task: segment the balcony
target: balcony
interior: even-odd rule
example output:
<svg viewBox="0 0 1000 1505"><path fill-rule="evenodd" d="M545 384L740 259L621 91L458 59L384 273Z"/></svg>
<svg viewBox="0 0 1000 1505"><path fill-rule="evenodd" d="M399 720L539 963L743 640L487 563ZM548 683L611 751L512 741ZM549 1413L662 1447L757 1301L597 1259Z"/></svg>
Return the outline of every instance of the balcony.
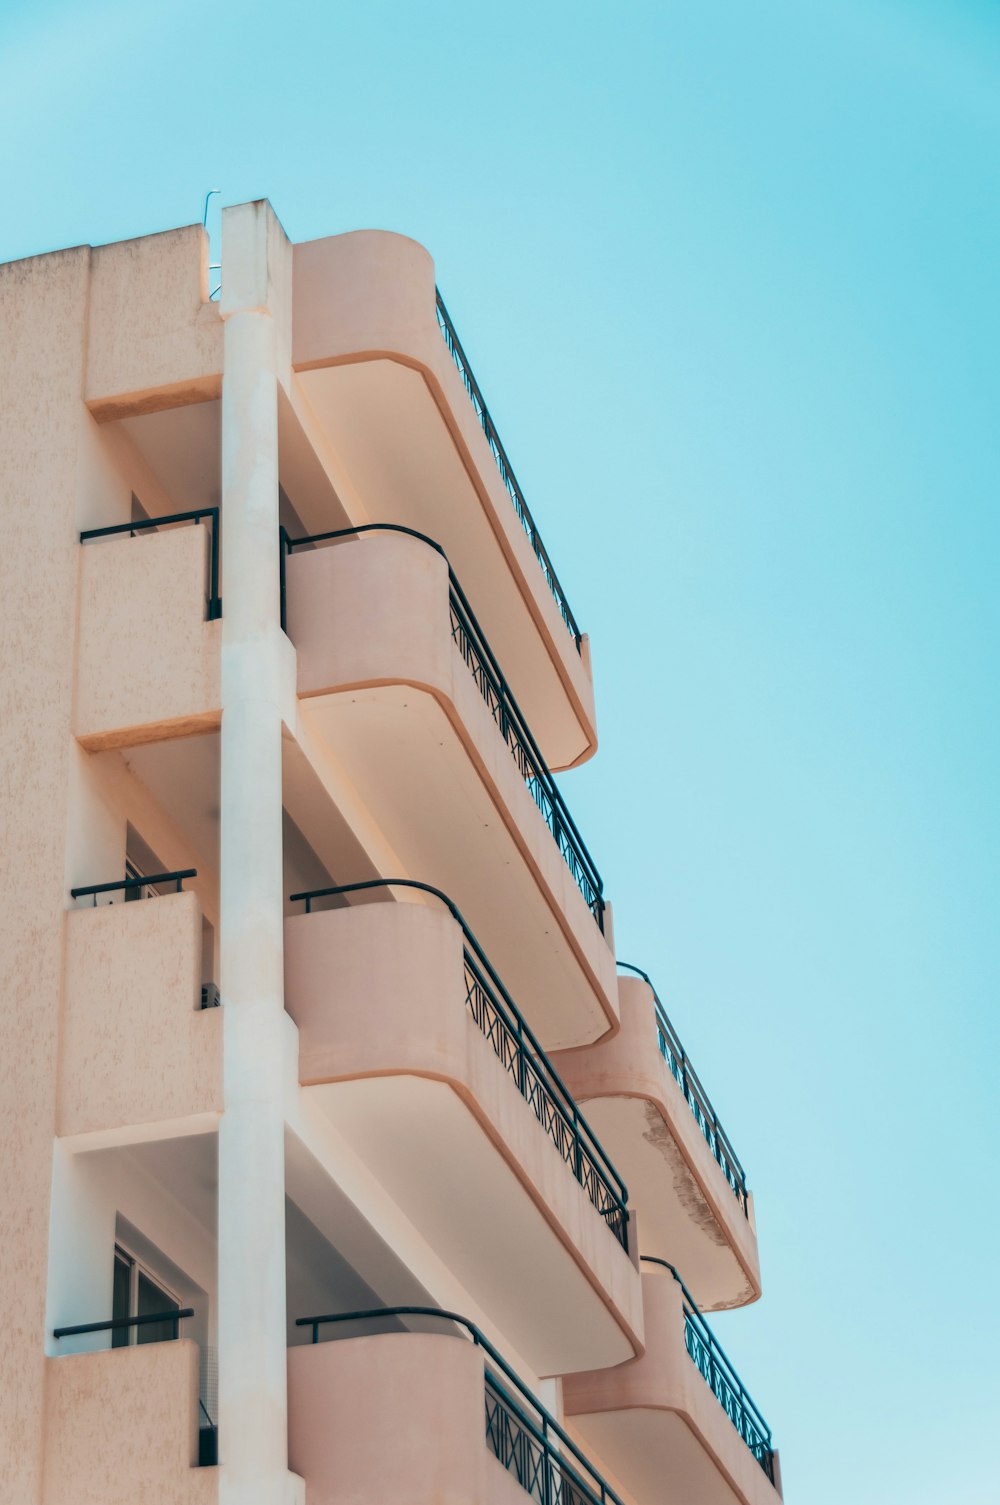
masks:
<svg viewBox="0 0 1000 1505"><path fill-rule="evenodd" d="M353 522L379 517L439 538L477 603L484 626L506 667L550 765L561 769L588 758L597 746L588 640L581 634L456 332L436 288L433 263L426 251L410 239L383 232L363 231L298 245L294 250L294 317L293 360L298 383L325 439L348 474L340 489L354 488Z"/></svg>
<svg viewBox="0 0 1000 1505"><path fill-rule="evenodd" d="M467 599L441 550L429 540L397 528L381 526L373 530L292 542L283 566L286 627L297 649L299 701L404 868L453 895L519 998L531 1001L531 1019L546 1048L584 1044L617 1023L617 993L608 914L599 876Z"/></svg>
<svg viewBox="0 0 1000 1505"><path fill-rule="evenodd" d="M128 1128L137 1139L156 1134L156 1124L185 1120L187 1130L211 1129L222 1108L222 1017L214 990L202 987L202 917L196 894L181 891L183 882L197 875L192 870L76 889L72 898L84 907L66 912L66 962L58 1123L58 1135L109 1133ZM135 902L111 902L139 892L156 893L157 886L177 889Z"/></svg>
<svg viewBox="0 0 1000 1505"><path fill-rule="evenodd" d="M739 1160L649 980L644 974L619 978L621 1028L618 1034L585 1049L557 1053L554 1063L577 1102L586 1103L589 1120L626 1177L647 1246L670 1251L686 1273L701 1308L709 1311L743 1305L760 1297L761 1282L753 1204Z"/></svg>
<svg viewBox="0 0 1000 1505"><path fill-rule="evenodd" d="M182 1339L46 1359L46 1412L44 1505L78 1505L92 1501L107 1505L134 1505L140 1501L157 1501L159 1505L214 1505L218 1498L218 1472L212 1467L198 1467L201 1438L198 1375L198 1344Z"/></svg>
<svg viewBox="0 0 1000 1505"><path fill-rule="evenodd" d="M640 1505L778 1505L781 1472L769 1429L673 1268L660 1261L652 1261L642 1277L646 1346L643 1357L614 1369L570 1376L564 1380L564 1405L568 1424L596 1452Z"/></svg>
<svg viewBox="0 0 1000 1505"><path fill-rule="evenodd" d="M81 533L80 613L75 735L91 751L185 735L218 727L221 715L220 669L221 609L218 587L218 510L211 508Z"/></svg>
<svg viewBox="0 0 1000 1505"><path fill-rule="evenodd" d="M449 900L423 886L399 884L424 902L371 902L293 916L285 924L286 1007L299 1028L299 1076L307 1092L476 1302L491 1313L538 1374L558 1374L631 1358L640 1345L639 1278L632 1260L625 1187L555 1073L479 943ZM374 884L306 896L307 904L373 899Z"/></svg>
<svg viewBox="0 0 1000 1505"><path fill-rule="evenodd" d="M475 1505L526 1505L528 1496L539 1505L621 1505L621 1501L557 1421L546 1411L478 1328L457 1315L426 1308L392 1309L299 1320L313 1329L313 1345L289 1349L289 1465L305 1479L310 1505L385 1505L386 1501L405 1500L410 1505L438 1505L444 1501ZM320 1343L320 1333L336 1336L338 1327L357 1335ZM395 1328L378 1334L376 1326Z"/></svg>

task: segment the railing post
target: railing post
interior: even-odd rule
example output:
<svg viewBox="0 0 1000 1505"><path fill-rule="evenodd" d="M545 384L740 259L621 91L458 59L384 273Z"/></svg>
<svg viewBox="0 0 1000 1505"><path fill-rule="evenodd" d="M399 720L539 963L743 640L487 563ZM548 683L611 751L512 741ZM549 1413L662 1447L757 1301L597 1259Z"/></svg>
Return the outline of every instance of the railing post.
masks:
<svg viewBox="0 0 1000 1505"><path fill-rule="evenodd" d="M526 1086L526 1067L522 1024L519 1018L516 1018L517 1029L516 1038L518 1057L518 1086L521 1096L525 1098Z"/></svg>
<svg viewBox="0 0 1000 1505"><path fill-rule="evenodd" d="M220 518L219 509L215 507L208 512L210 532L210 596L208 614L209 620L217 620L221 615L221 601L219 593L219 544Z"/></svg>

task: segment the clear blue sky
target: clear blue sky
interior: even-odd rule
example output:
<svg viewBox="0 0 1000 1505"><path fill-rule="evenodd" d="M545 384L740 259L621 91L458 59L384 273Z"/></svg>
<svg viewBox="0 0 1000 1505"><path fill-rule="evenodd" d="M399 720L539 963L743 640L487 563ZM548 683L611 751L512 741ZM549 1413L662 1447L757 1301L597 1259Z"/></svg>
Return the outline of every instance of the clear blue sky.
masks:
<svg viewBox="0 0 1000 1505"><path fill-rule="evenodd" d="M765 1293L759 1305L715 1323L781 1446L789 1505L986 1505L997 1502L998 1324L998 624L1000 8L994 0L663 0L651 5L370 3L2 3L0 259L143 233L199 219L205 189L219 185L227 203L267 195L294 240L370 225L408 232L432 249L440 283L577 616L593 638L602 743L597 760L562 783L614 900L620 955L651 971L756 1188Z"/></svg>

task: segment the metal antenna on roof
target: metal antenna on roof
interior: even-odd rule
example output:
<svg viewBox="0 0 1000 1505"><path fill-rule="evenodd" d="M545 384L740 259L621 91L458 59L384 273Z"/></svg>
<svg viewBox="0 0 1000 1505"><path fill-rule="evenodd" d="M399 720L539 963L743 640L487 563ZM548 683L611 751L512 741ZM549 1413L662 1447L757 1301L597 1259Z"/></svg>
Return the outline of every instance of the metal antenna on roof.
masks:
<svg viewBox="0 0 1000 1505"><path fill-rule="evenodd" d="M207 232L207 221L210 198L221 194L221 189L213 188L206 193L203 214L203 227ZM221 262L209 263L209 272L214 270L220 272L220 279L219 284L215 289L210 291L210 300L214 300L221 290Z"/></svg>

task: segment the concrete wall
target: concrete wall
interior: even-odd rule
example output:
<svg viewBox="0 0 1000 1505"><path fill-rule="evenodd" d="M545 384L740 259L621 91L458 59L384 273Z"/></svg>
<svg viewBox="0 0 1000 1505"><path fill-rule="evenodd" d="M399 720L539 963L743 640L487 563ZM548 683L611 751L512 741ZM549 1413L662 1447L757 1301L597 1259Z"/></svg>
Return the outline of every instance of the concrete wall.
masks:
<svg viewBox="0 0 1000 1505"><path fill-rule="evenodd" d="M155 1501L157 1505L211 1505L218 1497L218 1470L197 1468L198 1424L198 1345L184 1340L46 1361L46 1388L49 1422L43 1505L131 1505Z"/></svg>
<svg viewBox="0 0 1000 1505"><path fill-rule="evenodd" d="M404 1332L325 1343L289 1350L289 1450L291 1467L306 1479L308 1505L385 1505L389 1501L406 1501L408 1505L524 1505L525 1492L490 1453L485 1440L483 1352L461 1337Z"/></svg>
<svg viewBox="0 0 1000 1505"><path fill-rule="evenodd" d="M80 549L80 622L74 730L84 746L92 749L147 741L217 728L221 717L220 660L222 622L205 620L210 538L207 523L151 533L94 540Z"/></svg>
<svg viewBox="0 0 1000 1505"><path fill-rule="evenodd" d="M63 888L67 773L70 745L77 556L76 521L84 431L90 422L81 400L89 251L80 249L0 267L0 324L4 357L0 371L0 497L4 520L4 547L0 555L0 636L4 644L4 671L0 684L0 786L4 791L3 892L0 926L4 1050L0 1062L0 1205L14 1215L3 1219L0 1274L8 1309L0 1355L0 1473L11 1500L30 1502L38 1497L41 1448L32 1444L43 1409L44 1358L43 1335L52 1141L55 1128L58 1017L61 985Z"/></svg>
<svg viewBox="0 0 1000 1505"><path fill-rule="evenodd" d="M216 1115L222 1112L222 1010L200 1010L202 962L202 916L195 894L186 892L143 901L68 912L58 1133L67 1135L200 1115Z"/></svg>

